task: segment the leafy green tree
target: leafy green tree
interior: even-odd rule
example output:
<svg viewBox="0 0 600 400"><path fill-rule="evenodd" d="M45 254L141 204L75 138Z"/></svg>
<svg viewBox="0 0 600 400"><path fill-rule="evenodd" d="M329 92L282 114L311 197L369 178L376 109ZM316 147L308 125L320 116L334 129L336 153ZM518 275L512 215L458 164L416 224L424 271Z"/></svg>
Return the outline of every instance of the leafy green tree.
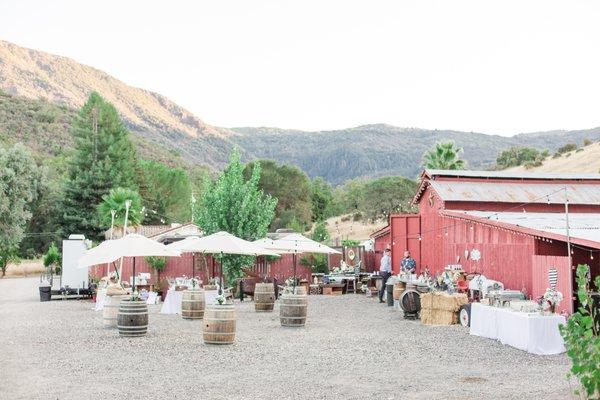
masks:
<svg viewBox="0 0 600 400"><path fill-rule="evenodd" d="M26 228L26 234L20 244L19 254L23 257L33 258L46 252L52 243L61 239L60 231L61 209L61 202L63 198L63 192L67 166L65 157L61 156L45 158L40 168L41 180L37 188L37 195L35 200L30 204L32 217L28 222Z"/></svg>
<svg viewBox="0 0 600 400"><path fill-rule="evenodd" d="M60 253L57 247L54 243L51 243L44 257L43 262L44 267L55 266L56 270L56 273L59 273L60 269L61 257Z"/></svg>
<svg viewBox="0 0 600 400"><path fill-rule="evenodd" d="M97 210L101 226L105 228L110 228L112 220L112 210L116 210L114 224L114 228L124 228L126 211L127 211L126 202L131 200L127 218L127 226L131 227L140 225L144 219L144 211L141 204L141 197L136 191L125 188L110 189L109 193L102 197L102 202L98 205Z"/></svg>
<svg viewBox="0 0 600 400"><path fill-rule="evenodd" d="M228 167L221 173L216 181L208 183L202 195L201 206L198 211L196 221L207 235L221 231L225 231L246 240L253 241L266 236L268 229L274 217L277 200L266 194L258 187L261 175L261 167L259 163L255 164L249 179L244 179L244 166L241 162L239 151L233 150ZM242 275L242 268L252 264L254 258L246 256L227 255L223 257L224 273L229 284L231 284Z"/></svg>
<svg viewBox="0 0 600 400"><path fill-rule="evenodd" d="M7 150L0 146L0 268L4 277L8 262L15 257L17 248L24 236L25 227L31 216L30 208L37 195L41 177L39 169L29 151L20 143Z"/></svg>
<svg viewBox="0 0 600 400"><path fill-rule="evenodd" d="M143 206L145 207L147 216L145 220L147 224L162 224L174 222L182 222L191 220L191 202L192 187L188 173L184 170L180 168L172 168L161 163L153 161L140 160L139 165L138 184Z"/></svg>
<svg viewBox="0 0 600 400"><path fill-rule="evenodd" d="M430 169L455 170L465 169L466 165L466 162L458 157L463 150L462 148L456 148L454 141L448 141L446 142L439 142L430 150L423 155L423 167Z"/></svg>
<svg viewBox="0 0 600 400"><path fill-rule="evenodd" d="M304 172L297 167L285 164L279 165L275 162L271 160L259 160L247 164L244 171L245 178L249 179L255 166L260 165L261 174L259 182L259 188L265 192L278 200L275 212L275 217L270 228L274 230L288 226L292 219L296 219L298 223L302 226L301 232L305 230L310 226L312 218L311 213L312 204L311 199L311 186L310 181Z"/></svg>
<svg viewBox="0 0 600 400"><path fill-rule="evenodd" d="M553 154L553 158L557 158L561 156L566 153L568 153L572 151L577 150L578 147L576 143L572 142L573 143L568 143L558 148L554 155Z"/></svg>
<svg viewBox="0 0 600 400"><path fill-rule="evenodd" d="M292 217L292 218L285 227L287 229L293 230L294 232L303 233L304 231L304 226L294 217Z"/></svg>
<svg viewBox="0 0 600 400"><path fill-rule="evenodd" d="M82 233L91 238L96 239L100 238L100 228L101 224L96 208L111 188L116 187L136 189L134 178L135 152L129 138L129 133L120 119L115 108L94 91L79 112L72 129L75 146L70 163L64 197L62 223L64 234L75 233Z"/></svg>
<svg viewBox="0 0 600 400"><path fill-rule="evenodd" d="M312 221L321 221L331 216L331 211L333 200L333 195L331 186L321 177L317 177L311 181L311 185Z"/></svg>
<svg viewBox="0 0 600 400"><path fill-rule="evenodd" d="M534 148L522 147L512 147L503 151L498 156L496 162L496 169L500 170L512 167L524 165L525 166L532 167L541 165L543 161L547 158L549 154L548 150L540 151Z"/></svg>
<svg viewBox="0 0 600 400"><path fill-rule="evenodd" d="M157 275L156 283L158 284L160 281L160 274L166 267L166 265L167 261L165 257L150 256L146 257L145 258L145 259L151 267L153 269L156 271Z"/></svg>
<svg viewBox="0 0 600 400"><path fill-rule="evenodd" d="M600 399L600 318L597 314L600 310L594 308L592 303L591 290L588 278L590 266L579 264L576 271L577 294L580 305L579 309L569 318L566 325L560 326L560 330L565 342L567 353L572 362L571 373L578 378L583 388L586 398L593 399ZM594 283L596 292L600 292L600 276L596 276ZM577 391L577 395L582 394Z"/></svg>
<svg viewBox="0 0 600 400"><path fill-rule="evenodd" d="M384 177L369 182L363 187L364 194L359 207L366 217L371 220L386 219L393 213L413 212L417 211L410 204L418 185L415 181L402 177Z"/></svg>
<svg viewBox="0 0 600 400"><path fill-rule="evenodd" d="M354 213L359 209L364 197L364 187L368 181L365 179L354 179L347 182L342 186L335 189L333 193L332 210L331 215L339 215L349 213Z"/></svg>
<svg viewBox="0 0 600 400"><path fill-rule="evenodd" d="M321 221L316 224L312 234L312 239L319 242L325 242L329 240L330 236L328 231L324 222Z"/></svg>

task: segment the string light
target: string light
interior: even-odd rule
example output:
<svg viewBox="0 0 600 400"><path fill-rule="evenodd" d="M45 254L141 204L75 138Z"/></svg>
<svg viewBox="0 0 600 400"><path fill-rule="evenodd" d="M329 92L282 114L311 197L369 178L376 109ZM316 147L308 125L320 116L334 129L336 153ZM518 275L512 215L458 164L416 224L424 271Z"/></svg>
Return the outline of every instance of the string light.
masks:
<svg viewBox="0 0 600 400"><path fill-rule="evenodd" d="M592 250L590 250L590 259L593 260L594 258Z"/></svg>

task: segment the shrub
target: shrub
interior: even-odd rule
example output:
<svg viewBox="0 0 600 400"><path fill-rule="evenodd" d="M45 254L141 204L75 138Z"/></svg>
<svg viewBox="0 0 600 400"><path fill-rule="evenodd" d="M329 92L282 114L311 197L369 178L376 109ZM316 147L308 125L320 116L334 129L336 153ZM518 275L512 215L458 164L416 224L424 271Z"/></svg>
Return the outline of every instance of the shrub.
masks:
<svg viewBox="0 0 600 400"><path fill-rule="evenodd" d="M58 249L53 242L49 247L44 257L43 261L44 267L55 266L55 274L60 274L61 269L60 267L61 261L61 257L60 253Z"/></svg>
<svg viewBox="0 0 600 400"><path fill-rule="evenodd" d="M592 144L594 142L591 139L587 138L586 137L583 141L583 145L586 146L588 146Z"/></svg>
<svg viewBox="0 0 600 400"><path fill-rule="evenodd" d="M566 325L561 326L560 330L565 342L567 353L572 362L571 374L578 378L587 398L600 398L600 392L600 350L600 318L596 315L599 311L592 306L591 288L588 280L589 266L579 264L576 271L577 295L581 306L569 319ZM596 276L594 283L596 291L600 291L600 276ZM580 394L577 389L576 394Z"/></svg>
<svg viewBox="0 0 600 400"><path fill-rule="evenodd" d="M556 158L561 155L572 151L577 149L577 144L575 143L568 143L558 148L556 152L553 157Z"/></svg>
<svg viewBox="0 0 600 400"><path fill-rule="evenodd" d="M362 220L363 216L363 214L359 211L358 211L353 214L353 221L358 221Z"/></svg>
<svg viewBox="0 0 600 400"><path fill-rule="evenodd" d="M359 245L361 241L349 239L344 239L346 240L342 240L342 246L347 247L355 247Z"/></svg>
<svg viewBox="0 0 600 400"><path fill-rule="evenodd" d="M329 273L328 262L326 254L318 254L314 254L306 255L301 257L299 261L301 265L305 266L310 267L313 273L322 273L326 274Z"/></svg>

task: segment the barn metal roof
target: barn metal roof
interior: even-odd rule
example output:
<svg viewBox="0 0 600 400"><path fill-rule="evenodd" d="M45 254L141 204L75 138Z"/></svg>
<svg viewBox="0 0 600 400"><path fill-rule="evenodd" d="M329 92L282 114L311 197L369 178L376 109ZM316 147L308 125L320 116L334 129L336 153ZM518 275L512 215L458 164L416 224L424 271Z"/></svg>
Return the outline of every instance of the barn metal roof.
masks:
<svg viewBox="0 0 600 400"><path fill-rule="evenodd" d="M544 203L563 204L565 200L565 194L563 188L567 187L567 195L570 204L589 205L600 204L600 184L575 184L553 183L508 183L484 182L438 181L428 181L431 186L443 201L484 202L529 203Z"/></svg>
<svg viewBox="0 0 600 400"><path fill-rule="evenodd" d="M472 216L484 220L488 220L492 223L498 223L512 225L518 228L523 228L530 229L550 234L550 237L563 236L566 240L566 215L562 213L502 212L474 211L454 211L450 213L456 215L460 213L464 215ZM570 227L569 232L571 238L600 243L600 213L569 213L569 223Z"/></svg>
<svg viewBox="0 0 600 400"><path fill-rule="evenodd" d="M537 180L541 179L550 180L600 180L600 174L590 173L550 173L507 171L484 171L462 170L449 170L427 169L422 173L428 177L441 176L463 177L482 178L518 179L533 179Z"/></svg>

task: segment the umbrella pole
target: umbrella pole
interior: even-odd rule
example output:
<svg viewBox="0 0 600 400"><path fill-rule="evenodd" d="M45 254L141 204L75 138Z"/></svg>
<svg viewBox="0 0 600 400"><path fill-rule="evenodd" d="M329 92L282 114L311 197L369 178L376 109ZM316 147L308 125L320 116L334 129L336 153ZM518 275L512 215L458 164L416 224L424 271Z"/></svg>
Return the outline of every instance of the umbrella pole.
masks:
<svg viewBox="0 0 600 400"><path fill-rule="evenodd" d="M218 294L223 295L223 271L224 267L223 262L223 252L221 252L220 265L220 287L219 289L220 293Z"/></svg>
<svg viewBox="0 0 600 400"><path fill-rule="evenodd" d="M293 256L293 293L296 294L296 283L297 279L296 274L296 254L294 251Z"/></svg>
<svg viewBox="0 0 600 400"><path fill-rule="evenodd" d="M134 255L133 260L133 276L132 289L132 293L135 293L136 279L135 273L136 269L136 258Z"/></svg>
<svg viewBox="0 0 600 400"><path fill-rule="evenodd" d="M195 257L195 253L192 253L192 279L194 278L195 274L195 262L196 258Z"/></svg>

